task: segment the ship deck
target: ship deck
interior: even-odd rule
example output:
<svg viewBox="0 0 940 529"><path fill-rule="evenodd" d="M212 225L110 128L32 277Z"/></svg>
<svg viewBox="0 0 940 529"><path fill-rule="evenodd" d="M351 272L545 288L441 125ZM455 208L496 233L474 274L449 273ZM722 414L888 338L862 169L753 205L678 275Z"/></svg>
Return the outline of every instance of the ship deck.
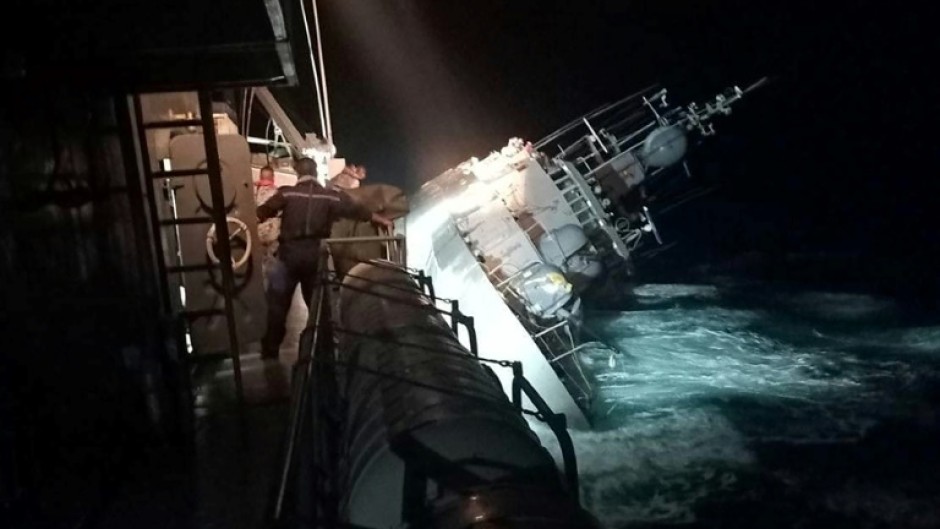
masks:
<svg viewBox="0 0 940 529"><path fill-rule="evenodd" d="M245 403L242 409L238 407L234 385L231 360L204 365L194 375L195 410L193 440L188 457L181 460L178 451L170 448L153 449L140 453L126 470L126 476L114 488L113 498L106 502L93 526L105 529L133 527L158 529L184 527L195 529L222 527L229 529L262 527L277 472L278 458L288 418L291 366L296 362L299 335L306 324L307 312L298 290L288 318L288 332L278 361L261 361L258 344L246 344L246 353L241 357Z"/></svg>

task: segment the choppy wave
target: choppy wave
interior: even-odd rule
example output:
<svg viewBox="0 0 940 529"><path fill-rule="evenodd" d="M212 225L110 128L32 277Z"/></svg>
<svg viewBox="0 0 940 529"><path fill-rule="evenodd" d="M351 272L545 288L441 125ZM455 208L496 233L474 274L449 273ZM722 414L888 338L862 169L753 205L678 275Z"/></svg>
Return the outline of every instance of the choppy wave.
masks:
<svg viewBox="0 0 940 529"><path fill-rule="evenodd" d="M839 321L856 321L883 318L892 314L896 309L895 304L889 300L862 294L843 293L814 291L787 295L782 295L777 298L781 303L807 315L826 320Z"/></svg>
<svg viewBox="0 0 940 529"><path fill-rule="evenodd" d="M940 327L873 326L894 316L897 308L891 301L868 296L817 292L760 294L765 303L738 303L714 286L656 285L638 288L641 311L595 314L588 323L627 354L614 369L599 373L595 432L574 432L573 438L579 458L584 502L609 527L625 527L638 523L681 523L695 520L697 505L740 486L740 476L761 472L752 447L780 443L790 446L858 442L881 423L901 417L917 406L917 388L927 380L940 381ZM907 526L920 527L916 520L935 520L935 511L922 508L920 500L902 501L883 489L867 490L863 499L841 489L824 493L829 510L845 515L884 508L895 514L870 515L875 520L893 524L893 517L914 516ZM557 456L557 448L542 429L538 432ZM779 311L781 305L797 315L789 319Z"/></svg>
<svg viewBox="0 0 940 529"><path fill-rule="evenodd" d="M582 502L609 527L617 527L634 522L664 521L679 522L694 520L694 504L711 493L729 489L738 481L738 473L754 462L741 436L729 422L718 414L705 410L672 410L643 417L619 428L600 432L572 432L581 478ZM561 456L554 438L544 427L536 426L535 430L558 461Z"/></svg>
<svg viewBox="0 0 940 529"><path fill-rule="evenodd" d="M935 353L940 355L940 326L932 326L930 327L919 327L903 330L897 342L903 346L921 352Z"/></svg>
<svg viewBox="0 0 940 529"><path fill-rule="evenodd" d="M678 284L648 284L637 287L633 291L633 295L640 300L649 299L657 299L685 297L703 299L714 299L718 297L719 293L718 288L712 285Z"/></svg>
<svg viewBox="0 0 940 529"><path fill-rule="evenodd" d="M827 493L823 501L826 507L831 511L856 519L875 520L880 526L893 527L906 527L927 529L940 527L940 497L912 498L903 492L892 491L866 484L849 483L844 486Z"/></svg>
<svg viewBox="0 0 940 529"><path fill-rule="evenodd" d="M603 398L625 405L650 406L662 401L674 402L695 397L723 394L741 394L773 395L788 399L809 399L814 392L855 386L857 382L850 377L839 375L833 359L824 349L797 347L766 336L748 328L762 317L759 312L713 308L695 310L673 309L650 312L639 312L621 316L603 324L604 331L613 338L617 346L629 353L632 360L623 364L621 370L601 376Z"/></svg>

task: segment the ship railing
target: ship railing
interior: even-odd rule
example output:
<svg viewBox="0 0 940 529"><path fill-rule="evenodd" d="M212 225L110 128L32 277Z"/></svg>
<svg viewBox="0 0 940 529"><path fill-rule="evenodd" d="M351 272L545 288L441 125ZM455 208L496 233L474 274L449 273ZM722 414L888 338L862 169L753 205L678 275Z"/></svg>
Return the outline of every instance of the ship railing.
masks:
<svg viewBox="0 0 940 529"><path fill-rule="evenodd" d="M568 179L574 185L579 195L579 199L583 199L591 215L582 220L581 216L577 216L580 224L588 232L599 231L604 234L617 254L624 259L629 259L630 251L627 245L611 224L605 220L609 217L602 204L593 192L590 185L573 163L569 162L562 162L562 168L566 175L558 180ZM572 205L572 210L576 211Z"/></svg>
<svg viewBox="0 0 940 529"><path fill-rule="evenodd" d="M312 294L307 327L301 335L298 350L298 358L294 366L292 379L288 429L285 437L270 515L271 526L281 526L286 520L288 511L298 507L290 504L292 498L289 494L290 489L296 485L301 457L301 450L307 443L312 443L314 452L322 448L317 445L320 415L318 411L323 403L319 401L321 391L311 391L311 379L320 378L316 370L323 370L328 363L313 361L320 356L331 355L333 343L329 324L331 317L329 309L327 281L319 281ZM321 499L318 482L315 477L309 485L311 489L308 497L314 501L314 507L309 515L314 527L319 525L319 517L326 512L327 506ZM325 278L328 272L329 253L325 251L320 253L319 266L321 278Z"/></svg>
<svg viewBox="0 0 940 529"><path fill-rule="evenodd" d="M576 357L569 362L560 363L562 360L573 356L578 349L583 345L576 339L571 327L571 321L567 318L561 318L556 322L546 327L541 326L529 318L521 317L519 319L523 326L549 362L556 365L565 372L567 380L575 387L571 388L577 393L576 401L590 402L593 396L592 385ZM509 306L520 305L526 308L526 303L510 286L513 280L538 263L534 263L493 284L503 300ZM481 263L484 270L492 281L492 272Z"/></svg>
<svg viewBox="0 0 940 529"><path fill-rule="evenodd" d="M586 172L582 172L574 162L561 160L557 161L562 171L554 173L553 180L572 210L581 227L589 234L595 233L603 237L603 243L608 244L622 259L628 259L639 242L644 232L638 229L623 231L617 227L627 218L621 217L613 218L601 201L604 196L599 197L594 193L592 187L596 182L594 176L596 172L621 156L632 155L627 150L593 168L583 159L578 159L584 163ZM664 171L664 168L654 168L647 173L647 178L652 178Z"/></svg>
<svg viewBox="0 0 940 529"><path fill-rule="evenodd" d="M386 257L389 261L403 267L407 264L407 248L405 235L388 233L390 234L385 235L350 237L339 237L326 239L323 241L332 254L332 246L364 245L371 244L383 244Z"/></svg>
<svg viewBox="0 0 940 529"><path fill-rule="evenodd" d="M283 523L290 505L289 490L297 480L298 467L301 463L300 451L303 445L308 445L319 465L330 464L335 458L322 456L333 451L329 433L334 425L322 423L323 415L318 411L334 403L322 401L330 396L325 387L335 380L333 362L317 360L334 358L334 348L331 305L328 292L336 283L330 280L329 264L333 246L384 244L387 260L404 269L406 262L406 238L402 235L389 233L384 235L325 239L319 262L320 278L311 297L307 327L301 335L297 360L293 370L288 429L284 442L271 510L270 518L274 526ZM322 473L329 470L317 467L312 480L308 480L309 496L314 502L314 508L308 513L314 526L324 525L330 526L330 520L335 522L336 506L320 489ZM317 390L312 392L311 385L314 380ZM327 520L318 520L322 515Z"/></svg>
<svg viewBox="0 0 940 529"><path fill-rule="evenodd" d="M729 88L702 104L693 102L684 106L667 102L667 90L652 85L613 104L606 105L577 119L535 144L536 149L542 149L552 142L577 135L577 139L565 147L558 145L559 151L553 158L587 164L588 159L601 160L601 167L622 153L634 151L643 143L642 139L628 147L623 147L634 141L646 132L658 126L676 125L690 131L697 130L702 136L709 136L715 133L713 126L708 122L716 116L730 114L732 105L746 95L768 83L770 79L763 77L742 90L736 86ZM625 128L624 134L618 135L615 131ZM628 102L638 103L632 106L624 106Z"/></svg>
<svg viewBox="0 0 940 529"><path fill-rule="evenodd" d="M580 492L577 459L572 440L567 430L567 423L566 416L562 413L554 413L545 401L524 375L522 362L513 362L512 402L519 412L524 412L522 396L524 395L535 408L537 418L546 423L556 437L562 454L564 474L567 487L574 499L580 503L579 492Z"/></svg>
<svg viewBox="0 0 940 529"><path fill-rule="evenodd" d="M638 157L647 138L646 134L657 127L678 127L686 131L696 131L704 137L715 133L711 120L716 117L730 114L732 105L749 93L768 83L767 77L758 80L743 90L735 86L717 95L703 104L691 103L684 106L667 103L667 90L650 86L613 104L606 105L577 119L536 144L537 150L546 147L549 143L579 134L578 138L566 147L558 146L560 151L551 158L552 167L545 167L562 189L561 181L570 179L582 188L583 194L594 199L588 208L576 207L568 201L584 229L603 232L610 240L617 254L626 259L638 241L628 240L641 237L644 233L633 231L625 234L611 228L609 224L617 224L621 219L612 217L600 203L591 188L596 182L596 174L625 157L633 156L633 163L641 166L648 180L666 171L668 167L647 167ZM593 213L577 213L586 209L594 209ZM556 168L562 169L566 176L555 178L561 171ZM626 106L627 101L643 105Z"/></svg>
<svg viewBox="0 0 940 529"><path fill-rule="evenodd" d="M639 103L644 100L655 99L661 98L665 91L658 85L650 85L613 103L606 104L576 119L544 138L538 141L535 145L536 149L541 149L584 126L586 120L594 120L602 116L611 116L630 108L636 109L640 105L635 105L631 107L627 106L628 103Z"/></svg>
<svg viewBox="0 0 940 529"><path fill-rule="evenodd" d="M594 394L590 380L584 371L576 354L588 344L579 343L575 338L570 320L562 318L562 320L546 328L535 332L531 325L526 326L533 339L545 354L549 363L561 369L566 375L567 385L577 393L576 399L584 408L589 408Z"/></svg>
<svg viewBox="0 0 940 529"><path fill-rule="evenodd" d="M579 494L577 461L564 414L554 413L530 382L526 379L520 362L483 358L479 356L473 318L460 312L459 301L435 297L432 279L423 272L406 268L405 236L389 235L328 239L320 258L320 279L312 295L307 327L301 335L297 361L294 365L288 428L282 451L269 520L272 526L281 526L286 523L288 510L297 508L296 498L302 496L314 502L313 507L304 513L304 521L314 527L342 527L347 525L338 521L338 505L334 490L323 483L324 475L337 475L337 424L325 410L336 409L338 396L336 380L335 334L350 332L333 326L329 289L338 285L328 266L332 245L386 243L390 265L406 271L414 278L435 311L450 318L453 333L458 336L460 324L465 326L470 338L470 352L484 367L492 365L513 369L512 402L519 412L545 422L556 437L562 454L562 464L567 488L577 501ZM298 481L300 464L312 469L312 479ZM290 492L300 481L306 484L302 493ZM534 406L534 410L523 408L522 395ZM313 454L313 461L305 461L301 453L306 450ZM450 310L438 308L437 302L450 303ZM395 302L403 302L397 298L388 298ZM454 354L442 350L440 354Z"/></svg>

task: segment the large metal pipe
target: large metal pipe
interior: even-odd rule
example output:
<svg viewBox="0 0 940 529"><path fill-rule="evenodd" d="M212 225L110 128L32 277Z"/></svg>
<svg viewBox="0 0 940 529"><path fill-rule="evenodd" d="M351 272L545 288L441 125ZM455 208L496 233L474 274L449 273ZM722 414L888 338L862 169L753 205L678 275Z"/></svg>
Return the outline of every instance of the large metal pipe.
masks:
<svg viewBox="0 0 940 529"><path fill-rule="evenodd" d="M345 277L339 298L338 365L347 367L340 388L347 404L342 446L340 516L345 522L367 527L422 526L449 528L482 526L493 527L549 523L551 527L590 527L594 524L565 490L554 461L504 394L498 381L458 342L452 330L409 274L390 264L359 264Z"/></svg>

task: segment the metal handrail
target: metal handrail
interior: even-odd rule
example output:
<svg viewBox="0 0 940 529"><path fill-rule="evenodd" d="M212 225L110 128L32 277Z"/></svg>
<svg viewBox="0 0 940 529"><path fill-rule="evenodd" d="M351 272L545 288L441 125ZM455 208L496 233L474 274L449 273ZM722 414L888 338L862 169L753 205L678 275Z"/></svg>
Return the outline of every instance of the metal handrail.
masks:
<svg viewBox="0 0 940 529"><path fill-rule="evenodd" d="M339 366L335 358L327 360L319 357L318 352L325 351L324 346L331 346L325 340L330 334L329 302L327 291L335 282L328 279L327 260L331 255L327 244L320 256L320 277L312 298L307 326L301 336L292 386L290 420L285 442L271 519L274 524L282 522L290 482L296 468L300 442L307 418L313 420L312 429L317 432L317 413L310 413L311 409L319 409L316 392L310 390L317 366L328 364ZM450 315L454 332L460 324L464 324L470 334L471 353L478 362L490 362L513 369L512 401L520 413L532 415L546 423L555 435L561 448L566 482L571 494L579 502L579 489L576 457L568 430L565 414L555 414L522 373L522 364L518 362L497 361L478 357L473 318L460 312L459 305L455 300L448 300L452 303L450 312L434 307L441 314ZM404 244L404 237L400 235L326 239L327 243L349 244L392 241ZM535 412L523 408L521 397L523 393L535 407ZM318 439L315 434L312 439L314 453L318 452ZM319 486L315 479L313 484L315 497ZM312 515L318 518L318 511L315 507Z"/></svg>
<svg viewBox="0 0 940 529"><path fill-rule="evenodd" d="M579 479L576 455L570 435L567 430L567 423L566 416L562 413L554 413L534 387L525 377L523 373L523 367L521 362L513 362L512 402L519 411L523 411L522 402L522 394L526 396L535 408L538 413L539 418L545 422L556 436L561 450L565 477L569 490L576 502L580 503Z"/></svg>
<svg viewBox="0 0 940 529"><path fill-rule="evenodd" d="M386 256L391 261L403 267L407 266L407 250L406 237L402 234L396 234L390 233L387 235L344 237L340 237L324 239L327 249L333 244L345 245L354 244L385 243Z"/></svg>
<svg viewBox="0 0 940 529"><path fill-rule="evenodd" d="M625 245L619 235L610 226L605 220L607 216L602 205L591 191L590 186L584 179L580 172L572 163L565 161L560 165L564 171L577 187L587 202L595 217L598 221L598 226L605 234L610 239L615 251L623 258L629 257L629 250ZM587 228L589 226L581 225Z"/></svg>
<svg viewBox="0 0 940 529"><path fill-rule="evenodd" d="M322 336L319 323L323 317L327 299L325 286L326 262L329 252L322 252L320 256L320 271L321 279L316 286L314 296L315 303L311 303L307 326L301 335L294 375L296 380L292 383L291 410L287 437L274 506L272 518L276 522L281 519L288 486L297 453L296 447L302 430L303 419L306 413L309 388L314 362L312 361L313 353L317 349Z"/></svg>
<svg viewBox="0 0 940 529"><path fill-rule="evenodd" d="M292 385L290 420L288 428L271 519L277 524L282 519L288 488L298 453L297 448L303 428L303 422L310 405L317 407L317 402L310 403L310 385L316 363L315 352L321 350L324 318L328 316L328 299L326 294L328 286L332 283L327 279L328 270L327 263L331 255L330 244L356 244L382 242L394 242L404 248L406 238L402 235L351 237L326 239L319 260L320 277L315 288L309 310L308 322L300 340ZM396 256L402 261L406 255L402 249Z"/></svg>
<svg viewBox="0 0 940 529"><path fill-rule="evenodd" d="M345 237L324 239L324 242L328 244L349 244L375 242L383 242L396 241L404 243L405 239L404 235L397 234L399 235L377 236Z"/></svg>

